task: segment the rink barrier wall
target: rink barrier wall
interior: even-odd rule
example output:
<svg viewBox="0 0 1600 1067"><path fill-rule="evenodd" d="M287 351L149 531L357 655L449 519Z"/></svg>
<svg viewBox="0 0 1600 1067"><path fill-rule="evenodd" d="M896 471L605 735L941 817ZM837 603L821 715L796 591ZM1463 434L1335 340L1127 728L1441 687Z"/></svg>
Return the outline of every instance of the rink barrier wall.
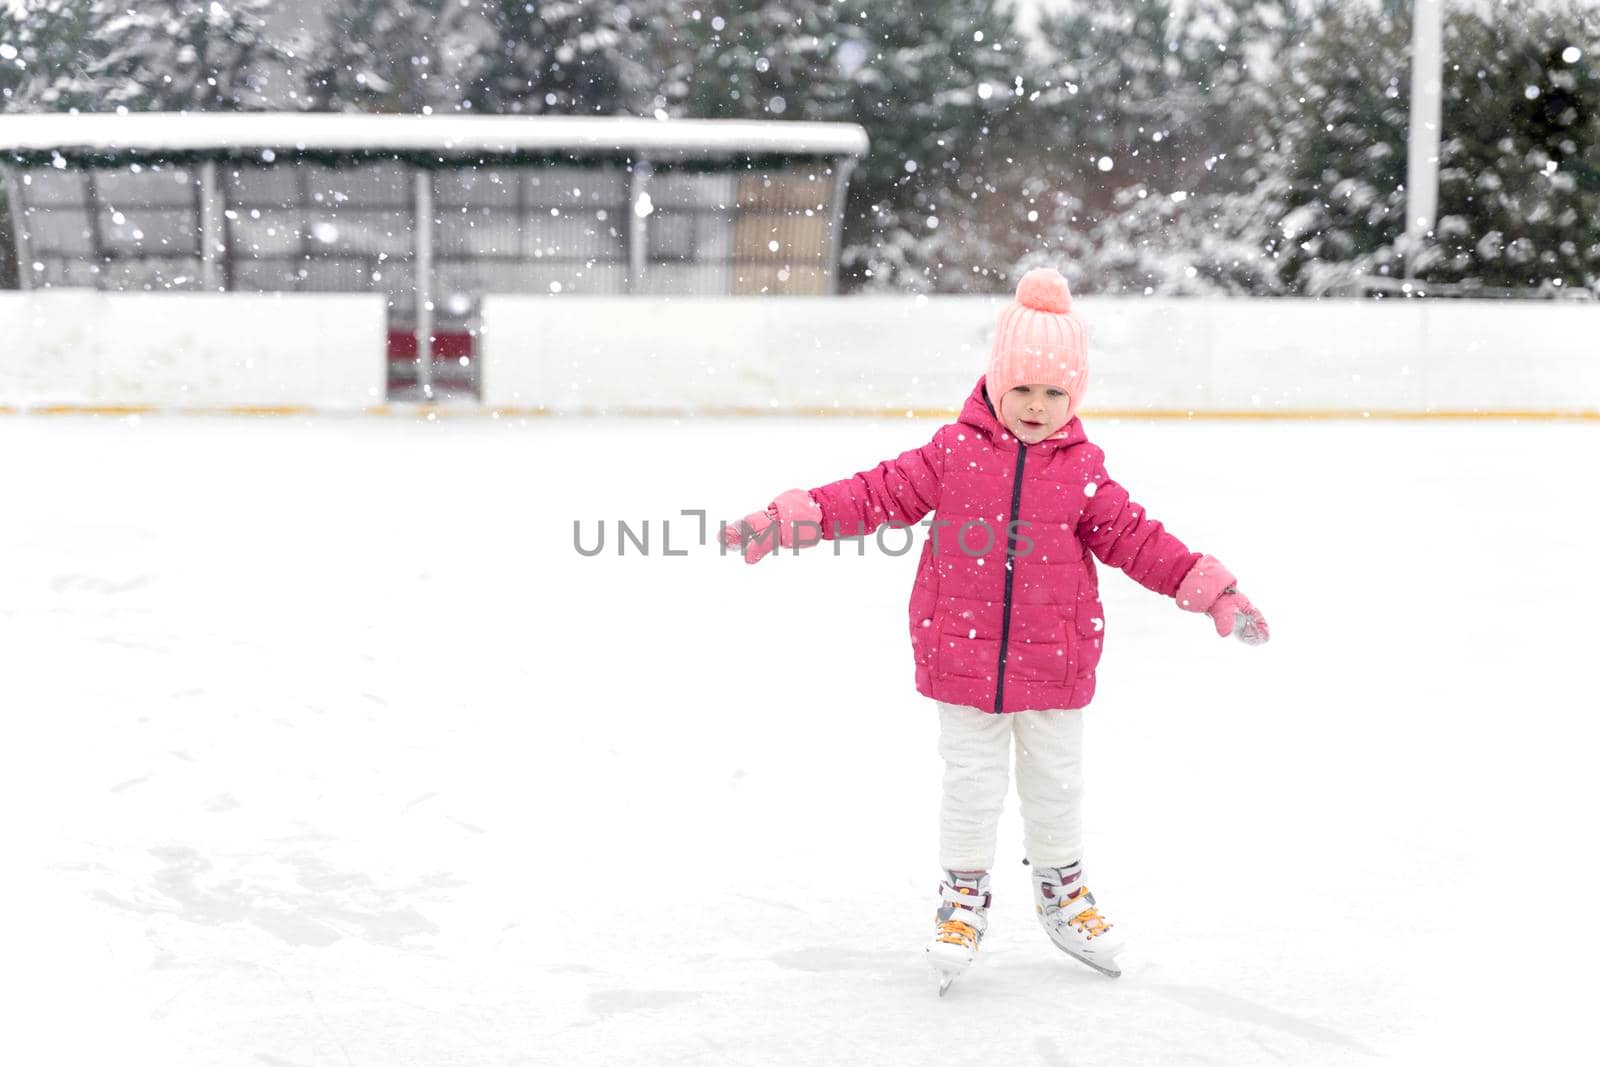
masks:
<svg viewBox="0 0 1600 1067"><path fill-rule="evenodd" d="M286 417L324 418L347 416L405 418L433 421L482 418L513 420L589 417L584 413L566 414L543 409L491 408L480 406L378 405L360 409L339 410L306 406L260 406L240 405L178 408L167 406L109 405L55 405L22 408L0 404L0 416L70 416L99 418L140 417ZM1577 410L1547 411L1407 411L1333 409L1321 411L1298 410L1267 413L1248 411L1169 411L1152 409L1122 410L1085 407L1083 416L1099 420L1223 421L1600 421L1600 412ZM934 410L842 409L779 413L750 409L702 409L687 417L768 419L776 417L867 419L902 418L956 420L959 409ZM666 411L627 412L632 417L678 421L685 417L682 413Z"/></svg>
<svg viewBox="0 0 1600 1067"><path fill-rule="evenodd" d="M385 403L383 297L372 294L123 294L55 290L0 294L0 414L117 416L171 414L262 416L354 414L417 418L578 416L599 412L668 417L785 416L953 418L986 360L991 327L1004 301L989 297L649 298L489 296L484 301L479 353L483 403ZM1091 378L1085 415L1102 418L1213 419L1600 419L1600 306L1579 303L1459 301L1231 300L1090 297L1077 303L1090 328Z"/></svg>
<svg viewBox="0 0 1600 1067"><path fill-rule="evenodd" d="M1600 304L1548 301L1216 299L1088 297L1075 304L1089 331L1090 379L1084 412L1098 416L1260 418L1471 417L1596 417L1600 409ZM484 299L480 355L484 405L494 410L615 413L932 414L957 410L986 363L994 322L1005 301L995 297L675 298L639 306L638 298L490 296Z"/></svg>
<svg viewBox="0 0 1600 1067"><path fill-rule="evenodd" d="M65 288L0 294L0 410L38 414L140 414L166 411L226 414L278 414L362 411L385 401L386 306L381 294L114 293Z"/></svg>

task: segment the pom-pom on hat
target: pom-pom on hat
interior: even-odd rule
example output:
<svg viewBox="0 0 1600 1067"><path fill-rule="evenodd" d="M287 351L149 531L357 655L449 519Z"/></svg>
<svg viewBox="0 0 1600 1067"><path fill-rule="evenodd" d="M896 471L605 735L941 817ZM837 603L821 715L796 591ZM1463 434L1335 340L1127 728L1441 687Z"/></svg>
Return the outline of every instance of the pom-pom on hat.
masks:
<svg viewBox="0 0 1600 1067"><path fill-rule="evenodd" d="M1011 388L1028 383L1060 386L1071 398L1070 416L1076 414L1087 386L1087 338L1084 323L1072 312L1073 302L1067 280L1053 268L1037 268L1026 273L1018 285L1015 300L1001 312L986 377L986 391L991 404L998 415L1001 399Z"/></svg>

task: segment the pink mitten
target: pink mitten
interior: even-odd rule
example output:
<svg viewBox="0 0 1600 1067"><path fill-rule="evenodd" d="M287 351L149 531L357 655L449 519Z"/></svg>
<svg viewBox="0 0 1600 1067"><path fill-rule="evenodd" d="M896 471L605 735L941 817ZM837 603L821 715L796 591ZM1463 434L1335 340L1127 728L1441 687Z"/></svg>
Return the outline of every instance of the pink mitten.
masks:
<svg viewBox="0 0 1600 1067"><path fill-rule="evenodd" d="M1184 610L1207 613L1212 618L1219 636L1237 635L1244 643L1251 645L1265 644L1269 639L1270 632L1266 621L1243 594L1238 592L1234 576L1218 560L1205 555L1190 570L1183 580L1176 595L1178 605Z"/></svg>
<svg viewBox="0 0 1600 1067"><path fill-rule="evenodd" d="M745 563L754 564L777 547L808 547L821 541L822 510L805 490L793 489L779 495L765 511L753 513L734 523L724 523L721 532L722 543L730 547L742 546Z"/></svg>

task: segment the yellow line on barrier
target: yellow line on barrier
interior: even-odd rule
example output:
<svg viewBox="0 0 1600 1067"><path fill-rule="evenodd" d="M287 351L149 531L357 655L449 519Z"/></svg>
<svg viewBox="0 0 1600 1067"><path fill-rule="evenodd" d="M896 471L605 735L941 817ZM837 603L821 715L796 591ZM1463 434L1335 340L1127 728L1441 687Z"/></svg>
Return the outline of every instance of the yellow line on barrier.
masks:
<svg viewBox="0 0 1600 1067"><path fill-rule="evenodd" d="M131 405L91 405L59 404L30 408L19 409L18 413L26 415L80 415L103 416L122 416L152 414L157 412L157 408L151 406Z"/></svg>
<svg viewBox="0 0 1600 1067"><path fill-rule="evenodd" d="M305 405L227 405L199 408L168 408L155 405L54 404L31 407L0 405L0 416L63 416L124 417L128 416L337 417L368 416L429 419L458 418L584 418L599 414L678 420L772 417L794 418L955 419L960 412L949 409L824 408L781 411L768 408L718 407L690 411L667 409L617 409L570 412L539 408L407 404L401 403L346 410L327 410ZM1301 409L1190 411L1165 409L1102 409L1083 412L1092 420L1255 421L1600 421L1600 410L1416 411L1337 409Z"/></svg>
<svg viewBox="0 0 1600 1067"><path fill-rule="evenodd" d="M203 409L195 413L211 413L223 415L258 416L275 416L314 415L318 414L317 410L309 406L301 405L282 405L278 406L264 405L231 405L212 409L208 412Z"/></svg>

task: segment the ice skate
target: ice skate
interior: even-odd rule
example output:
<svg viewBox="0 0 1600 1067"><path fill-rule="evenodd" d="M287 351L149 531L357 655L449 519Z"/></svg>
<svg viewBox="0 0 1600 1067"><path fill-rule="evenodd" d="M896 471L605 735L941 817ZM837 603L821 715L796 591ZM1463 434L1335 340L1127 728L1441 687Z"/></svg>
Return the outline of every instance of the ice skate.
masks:
<svg viewBox="0 0 1600 1067"><path fill-rule="evenodd" d="M1033 872L1037 914L1042 926L1055 945L1076 959L1104 975L1117 978L1122 972L1115 959L1123 946L1121 938L1098 911L1094 897L1080 881L1081 873L1077 865L1061 868L1035 868Z"/></svg>
<svg viewBox="0 0 1600 1067"><path fill-rule="evenodd" d="M943 996L957 977L964 973L976 959L980 943L987 927L987 917L990 901L988 872L946 872L946 881L940 883L941 905L936 914L936 930L926 950L927 959L939 977L939 995Z"/></svg>

